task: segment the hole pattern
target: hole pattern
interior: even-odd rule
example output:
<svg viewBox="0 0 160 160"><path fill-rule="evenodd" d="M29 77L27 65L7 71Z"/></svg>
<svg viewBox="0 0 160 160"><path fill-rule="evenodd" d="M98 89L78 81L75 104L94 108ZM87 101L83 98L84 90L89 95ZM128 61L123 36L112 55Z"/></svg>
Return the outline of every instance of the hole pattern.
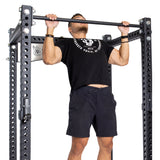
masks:
<svg viewBox="0 0 160 160"><path fill-rule="evenodd" d="M130 41L132 41L140 38L139 30L132 32L128 34L129 40ZM108 44L114 46L114 47L120 45L121 43L121 37L111 40L107 41Z"/></svg>
<svg viewBox="0 0 160 160"><path fill-rule="evenodd" d="M144 139L143 137L144 151L144 160L152 160L152 66L151 47L151 41L146 39L149 35L151 38L151 25L146 25L146 21L150 20L148 19L143 19L143 23L141 25L142 30L143 30L141 39L142 51L142 80L143 98L143 105L142 103L143 111L143 133Z"/></svg>
<svg viewBox="0 0 160 160"><path fill-rule="evenodd" d="M10 91L9 114L9 120L10 132L9 136L10 144L10 160L15 160L17 156L16 153L17 144L16 141L17 137L16 130L17 129L16 126L17 122L16 121L16 116L17 118L16 112L17 108L16 95L17 89L16 91L16 86L17 74L16 76L17 68L16 60L17 50L17 45L10 45Z"/></svg>
<svg viewBox="0 0 160 160"><path fill-rule="evenodd" d="M30 91L31 85L30 87L31 77L31 37L31 28L32 8L29 6L24 6L23 5L21 14L22 20L22 32L25 28L29 29L29 32L24 32L22 33L21 46L22 51L21 58L21 111L25 111L24 110L24 105L25 99L28 99L30 104ZM26 115L24 115L24 112L22 112L24 117L21 118L23 119L21 122L21 129L20 140L21 144L20 148L21 152L20 154L21 160L30 160L30 120L26 120ZM25 9L29 10L29 13L31 14L27 14L27 15L23 12Z"/></svg>
<svg viewBox="0 0 160 160"><path fill-rule="evenodd" d="M44 41L45 37L33 36L32 37L32 43L43 43Z"/></svg>
<svg viewBox="0 0 160 160"><path fill-rule="evenodd" d="M108 71L109 81L109 85L112 86L112 67L109 63L107 67ZM110 43L112 38L111 37L110 35L104 35L103 38L104 41L108 43ZM109 38L108 39L108 37L109 37Z"/></svg>
<svg viewBox="0 0 160 160"><path fill-rule="evenodd" d="M108 65L108 69L109 81L109 85L112 86L112 67L109 63Z"/></svg>

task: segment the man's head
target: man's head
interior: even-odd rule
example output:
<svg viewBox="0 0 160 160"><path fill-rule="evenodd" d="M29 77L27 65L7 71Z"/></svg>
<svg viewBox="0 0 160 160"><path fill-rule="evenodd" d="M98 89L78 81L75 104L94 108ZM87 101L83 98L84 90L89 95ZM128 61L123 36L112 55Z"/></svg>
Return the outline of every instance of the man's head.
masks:
<svg viewBox="0 0 160 160"><path fill-rule="evenodd" d="M77 23L69 22L68 25L68 29L72 36L74 37L74 34L78 34L82 33L87 34L88 30L88 24L81 23ZM84 16L79 13L78 13L74 15L73 15L71 19L75 19L86 20L84 17Z"/></svg>

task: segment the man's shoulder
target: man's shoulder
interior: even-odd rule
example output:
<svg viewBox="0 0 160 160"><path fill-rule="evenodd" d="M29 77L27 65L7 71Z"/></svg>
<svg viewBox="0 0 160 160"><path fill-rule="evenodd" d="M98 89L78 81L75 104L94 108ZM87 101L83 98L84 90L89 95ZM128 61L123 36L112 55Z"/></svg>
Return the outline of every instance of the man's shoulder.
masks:
<svg viewBox="0 0 160 160"><path fill-rule="evenodd" d="M72 40L72 38L60 37L55 37L54 40L56 42L60 41L63 42L61 41L66 42Z"/></svg>
<svg viewBox="0 0 160 160"><path fill-rule="evenodd" d="M59 37L54 39L55 45L56 46L62 46L69 45L69 44L72 40L72 38L69 38Z"/></svg>

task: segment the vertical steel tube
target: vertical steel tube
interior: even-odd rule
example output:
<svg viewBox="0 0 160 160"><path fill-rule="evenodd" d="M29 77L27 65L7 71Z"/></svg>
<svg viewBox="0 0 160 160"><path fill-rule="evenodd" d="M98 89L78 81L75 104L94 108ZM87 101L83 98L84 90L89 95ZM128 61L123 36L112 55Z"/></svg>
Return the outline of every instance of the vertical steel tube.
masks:
<svg viewBox="0 0 160 160"><path fill-rule="evenodd" d="M141 39L142 57L142 90L143 96L142 94L143 100L142 98L143 104L142 102L143 118L143 152L144 160L152 160L152 48L151 44L152 40L151 35L151 19L149 18L143 18L140 23L141 27Z"/></svg>
<svg viewBox="0 0 160 160"><path fill-rule="evenodd" d="M21 51L20 70L20 109L19 113L20 123L20 160L30 160L31 158L31 105L30 107L31 103L31 36L32 16L32 7L30 6L22 6L21 11L21 23L22 21L21 28Z"/></svg>
<svg viewBox="0 0 160 160"><path fill-rule="evenodd" d="M10 47L9 64L9 84L10 88L9 93L9 160L17 160L17 63L18 45L15 43L11 43L9 47ZM13 31L14 33L14 29L10 29L9 31L10 37L12 34Z"/></svg>

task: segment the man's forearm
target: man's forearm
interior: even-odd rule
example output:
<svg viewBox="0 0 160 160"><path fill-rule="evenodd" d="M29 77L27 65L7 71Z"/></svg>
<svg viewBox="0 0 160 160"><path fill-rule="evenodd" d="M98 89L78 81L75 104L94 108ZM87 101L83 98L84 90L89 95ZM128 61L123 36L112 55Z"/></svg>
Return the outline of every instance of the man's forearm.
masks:
<svg viewBox="0 0 160 160"><path fill-rule="evenodd" d="M55 55L54 50L55 50L54 41L52 37L46 37L44 41L43 48L43 60L45 64L52 64L53 63L55 59ZM54 29L52 28L47 28L47 34L53 35Z"/></svg>

